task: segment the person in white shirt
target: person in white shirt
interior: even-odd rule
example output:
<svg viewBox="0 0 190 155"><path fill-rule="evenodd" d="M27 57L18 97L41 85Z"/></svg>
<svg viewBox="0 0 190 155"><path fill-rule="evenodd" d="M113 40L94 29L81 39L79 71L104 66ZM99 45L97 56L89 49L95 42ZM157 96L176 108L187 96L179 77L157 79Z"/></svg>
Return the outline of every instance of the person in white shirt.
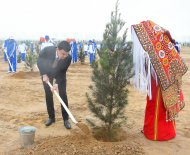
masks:
<svg viewBox="0 0 190 155"><path fill-rule="evenodd" d="M90 64L92 64L93 60L94 62L95 56L95 50L93 44L91 40L89 40L88 48L88 52L90 56L89 55L90 60Z"/></svg>
<svg viewBox="0 0 190 155"><path fill-rule="evenodd" d="M84 50L86 57L88 54L88 46L86 42L84 45Z"/></svg>
<svg viewBox="0 0 190 155"><path fill-rule="evenodd" d="M18 46L18 50L20 54L21 52L21 60L24 61L26 60L26 50L27 48L25 43L24 42L22 43Z"/></svg>
<svg viewBox="0 0 190 155"><path fill-rule="evenodd" d="M46 47L50 46L54 46L53 42L51 41L49 36L47 34L45 37L45 41L46 42L42 43L41 48L41 50L45 48Z"/></svg>

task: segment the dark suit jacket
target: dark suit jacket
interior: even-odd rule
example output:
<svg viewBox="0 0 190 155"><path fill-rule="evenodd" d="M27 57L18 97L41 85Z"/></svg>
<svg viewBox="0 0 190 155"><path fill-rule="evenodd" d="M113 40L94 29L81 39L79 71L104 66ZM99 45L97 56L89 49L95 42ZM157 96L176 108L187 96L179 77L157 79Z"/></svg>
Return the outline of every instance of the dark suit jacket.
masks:
<svg viewBox="0 0 190 155"><path fill-rule="evenodd" d="M54 78L56 79L56 83L65 82L66 80L66 72L68 68L71 63L71 56L69 55L64 59L59 59L56 66L54 68L53 65L56 60L56 47L52 46L51 46L44 48L40 53L37 61L37 65L40 71L40 75L42 75L47 74L49 78Z"/></svg>

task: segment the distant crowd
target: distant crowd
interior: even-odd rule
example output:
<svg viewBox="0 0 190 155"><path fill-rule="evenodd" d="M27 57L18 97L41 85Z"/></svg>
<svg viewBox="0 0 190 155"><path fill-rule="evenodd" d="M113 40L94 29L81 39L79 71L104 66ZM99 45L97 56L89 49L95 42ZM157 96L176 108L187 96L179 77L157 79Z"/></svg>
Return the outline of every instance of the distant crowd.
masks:
<svg viewBox="0 0 190 155"><path fill-rule="evenodd" d="M12 36L11 36L7 39L3 41L2 46L2 51L5 63L6 62L8 62L9 66L8 72L11 73L12 73L16 72L17 68L17 63L23 62L23 64L26 60L27 53L28 54L34 54L38 56L40 51L49 46L54 46L56 47L58 42L54 39L52 39L47 35L45 36L40 38L38 42L30 41L16 41L14 37ZM98 43L93 39L94 40L82 41L78 42L74 39L67 39L67 42L69 42L71 47L70 54L72 58L72 63L75 63L79 61L79 56L80 52L83 52L85 57L89 57L90 64L92 64L92 63L96 58L97 49L101 48L100 47L100 43Z"/></svg>

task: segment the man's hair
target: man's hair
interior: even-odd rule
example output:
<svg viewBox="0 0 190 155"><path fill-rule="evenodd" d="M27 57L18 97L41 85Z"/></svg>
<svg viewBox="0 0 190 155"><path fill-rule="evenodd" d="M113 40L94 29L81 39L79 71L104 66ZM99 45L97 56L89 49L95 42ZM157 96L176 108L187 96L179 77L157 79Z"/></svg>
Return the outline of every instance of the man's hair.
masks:
<svg viewBox="0 0 190 155"><path fill-rule="evenodd" d="M70 44L66 41L62 41L57 45L59 46L57 46L59 50L62 50L62 48L65 52L69 52L71 49Z"/></svg>

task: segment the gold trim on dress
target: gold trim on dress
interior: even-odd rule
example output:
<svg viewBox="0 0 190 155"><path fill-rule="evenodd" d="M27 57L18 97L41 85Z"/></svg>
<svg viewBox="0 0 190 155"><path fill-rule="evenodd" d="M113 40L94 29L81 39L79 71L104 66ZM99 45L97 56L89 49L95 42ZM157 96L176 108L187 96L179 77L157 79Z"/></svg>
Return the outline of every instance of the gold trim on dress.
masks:
<svg viewBox="0 0 190 155"><path fill-rule="evenodd" d="M159 101L160 97L160 87L158 86L157 94L156 99L156 105L155 116L154 129L154 140L157 140L158 134L158 119L159 107L159 103L160 99Z"/></svg>

